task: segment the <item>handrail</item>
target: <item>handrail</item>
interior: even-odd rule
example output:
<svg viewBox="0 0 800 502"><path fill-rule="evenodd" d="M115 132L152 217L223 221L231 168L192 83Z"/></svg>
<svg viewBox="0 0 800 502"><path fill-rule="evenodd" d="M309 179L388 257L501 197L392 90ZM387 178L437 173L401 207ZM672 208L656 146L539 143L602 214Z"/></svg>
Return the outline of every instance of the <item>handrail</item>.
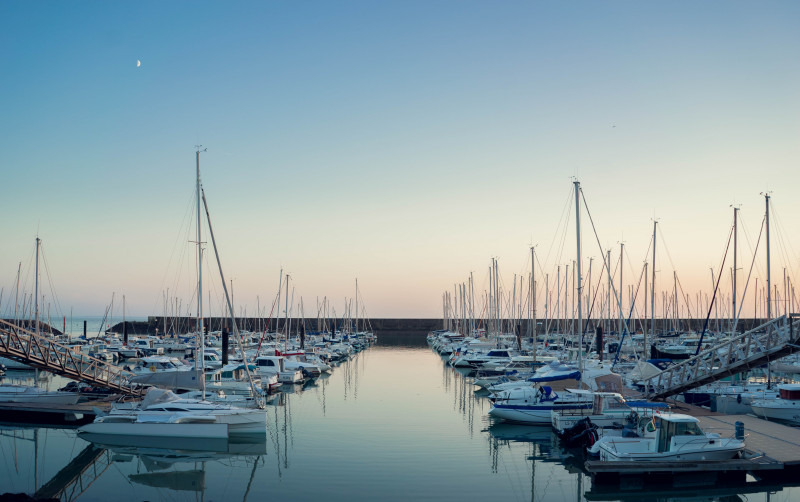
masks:
<svg viewBox="0 0 800 502"><path fill-rule="evenodd" d="M137 396L143 395L145 388L131 383L130 379L134 374L101 360L79 353L75 353L70 347L0 319L0 356L7 357L40 369L95 385L105 387L126 394Z"/></svg>
<svg viewBox="0 0 800 502"><path fill-rule="evenodd" d="M800 323L793 314L790 320L785 316L768 321L746 332L713 345L697 355L679 362L644 380L645 392L650 398L662 398L712 382L733 374L741 372L761 364L772 358L780 357L800 350L795 334L795 324Z"/></svg>

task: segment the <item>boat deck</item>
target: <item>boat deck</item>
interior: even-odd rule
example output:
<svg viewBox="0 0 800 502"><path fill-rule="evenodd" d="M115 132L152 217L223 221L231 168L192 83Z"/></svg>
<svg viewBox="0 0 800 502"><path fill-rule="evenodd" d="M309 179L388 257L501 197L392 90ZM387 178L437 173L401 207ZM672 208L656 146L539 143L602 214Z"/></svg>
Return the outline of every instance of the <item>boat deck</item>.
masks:
<svg viewBox="0 0 800 502"><path fill-rule="evenodd" d="M704 408L675 401L672 411L693 416L698 419L704 432L715 432L724 437L734 436L736 422L741 422L744 426L746 450L745 458L719 461L644 462L640 461L615 461L611 462L591 460L585 463L586 470L591 473L596 482L618 482L622 478L631 476L656 475L671 476L675 479L682 475L705 474L716 480L727 477L741 479L744 474L749 472L760 477L787 477L796 476L800 466L800 428L793 427L761 419L751 415L728 415L710 411Z"/></svg>

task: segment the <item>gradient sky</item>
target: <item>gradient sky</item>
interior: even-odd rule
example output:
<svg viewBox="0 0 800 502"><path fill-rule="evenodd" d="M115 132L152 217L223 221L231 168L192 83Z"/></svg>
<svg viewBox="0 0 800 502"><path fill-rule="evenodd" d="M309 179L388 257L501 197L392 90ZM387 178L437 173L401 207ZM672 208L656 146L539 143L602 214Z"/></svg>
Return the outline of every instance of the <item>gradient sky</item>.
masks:
<svg viewBox="0 0 800 502"><path fill-rule="evenodd" d="M126 296L128 315L162 314L165 291L178 294L184 310L191 301L194 144L209 148L201 157L202 174L226 277L232 279L237 310L272 303L282 266L313 318L317 296L331 298L339 315L357 277L370 317L440 317L442 293L475 272L476 292L485 290L491 257L498 257L505 287L511 289L514 274L529 274L529 245L537 244L544 273L575 259L573 212L567 212L574 175L581 181L602 245L617 261L620 240L627 244L626 279L638 278L651 237L653 217L658 218L657 285L670 290L675 269L686 293L711 292L710 267L720 268L732 220L732 204L741 205L740 219L754 246L764 213L763 191L773 191L772 272L782 289L783 268L797 278L800 174L800 2L397 1L71 2L6 0L0 3L0 210L4 240L0 250L0 285L5 291L0 312L7 313L20 261L26 291L32 291L32 256L36 234L42 237L51 285L43 289L64 314L102 315L112 296ZM740 233L740 288L748 271L753 252ZM584 258L601 255L584 215ZM766 267L762 251L753 276L763 285ZM220 295L219 278L208 278L214 296Z"/></svg>

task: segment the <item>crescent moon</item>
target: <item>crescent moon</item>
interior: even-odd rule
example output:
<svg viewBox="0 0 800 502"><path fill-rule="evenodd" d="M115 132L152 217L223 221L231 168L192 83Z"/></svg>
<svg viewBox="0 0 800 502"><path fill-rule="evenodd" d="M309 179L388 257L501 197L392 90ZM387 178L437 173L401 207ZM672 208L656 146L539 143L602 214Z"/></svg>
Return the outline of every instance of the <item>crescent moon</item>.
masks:
<svg viewBox="0 0 800 502"><path fill-rule="evenodd" d="M139 67L141 66L141 61L139 60L137 60L136 66Z"/></svg>

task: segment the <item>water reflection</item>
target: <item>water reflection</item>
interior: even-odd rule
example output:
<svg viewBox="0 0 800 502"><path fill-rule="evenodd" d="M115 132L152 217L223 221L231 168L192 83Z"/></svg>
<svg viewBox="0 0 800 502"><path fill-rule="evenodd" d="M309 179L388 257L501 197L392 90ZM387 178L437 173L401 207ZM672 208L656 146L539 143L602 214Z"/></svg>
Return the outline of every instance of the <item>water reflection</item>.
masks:
<svg viewBox="0 0 800 502"><path fill-rule="evenodd" d="M356 500L528 500L542 502L597 500L765 500L770 490L780 495L772 499L792 500L798 489L763 485L700 490L675 487L643 491L635 486L607 488L592 486L591 479L583 470L583 458L577 453L561 449L549 427L535 427L491 421L488 415L490 403L483 392L476 392L467 372L457 372L430 349L399 344L375 347L352 358L312 384L286 387L268 405L266 434L259 439L242 437L219 444L160 440L121 444L104 437L78 435L74 430L6 427L0 430L0 491L54 496L62 500L178 501L267 499L351 501Z"/></svg>

